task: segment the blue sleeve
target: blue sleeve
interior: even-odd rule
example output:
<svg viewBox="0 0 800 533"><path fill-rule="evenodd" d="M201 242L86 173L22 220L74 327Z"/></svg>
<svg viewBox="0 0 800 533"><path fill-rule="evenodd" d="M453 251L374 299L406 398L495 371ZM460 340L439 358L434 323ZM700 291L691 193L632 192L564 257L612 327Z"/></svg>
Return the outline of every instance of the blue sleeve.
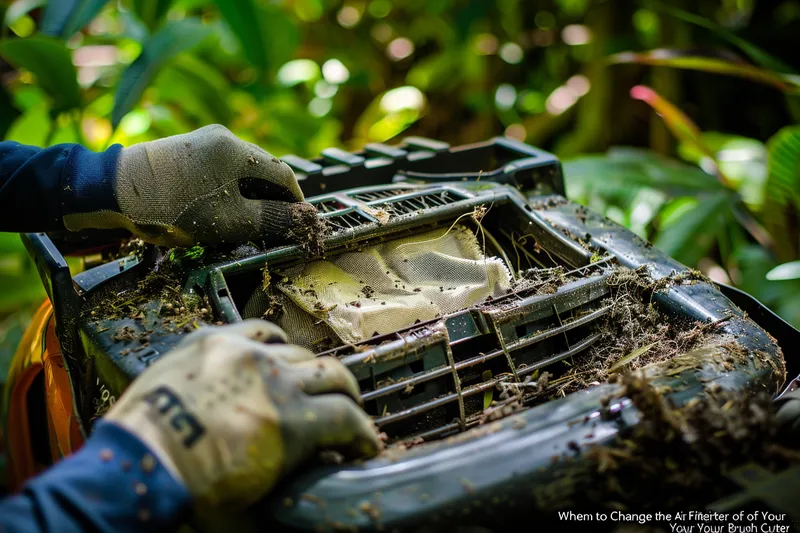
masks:
<svg viewBox="0 0 800 533"><path fill-rule="evenodd" d="M21 492L0 502L0 532L38 533L51 532L67 533L90 532L108 532L125 533L175 530L179 525L190 505L190 496L184 487L159 463L142 442L114 423L99 421L92 435L80 450L27 483Z"/></svg>
<svg viewBox="0 0 800 533"><path fill-rule="evenodd" d="M64 230L62 216L69 213L108 210L119 210L114 194L114 184L121 145L115 145L103 152L93 152L77 144L63 144L44 149L8 141L0 143L0 231L11 232L43 232Z"/></svg>

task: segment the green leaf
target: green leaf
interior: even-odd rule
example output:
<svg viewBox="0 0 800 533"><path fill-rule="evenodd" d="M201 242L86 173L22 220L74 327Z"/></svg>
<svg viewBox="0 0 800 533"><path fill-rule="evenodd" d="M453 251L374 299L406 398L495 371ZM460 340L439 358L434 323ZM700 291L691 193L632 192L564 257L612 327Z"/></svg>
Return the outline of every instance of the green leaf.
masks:
<svg viewBox="0 0 800 533"><path fill-rule="evenodd" d="M671 225L688 213L697 207L698 201L695 197L687 196L672 199L664 205L658 214L657 218L658 220L657 225L660 227L667 227Z"/></svg>
<svg viewBox="0 0 800 533"><path fill-rule="evenodd" d="M800 204L800 125L784 127L768 141L768 171L764 191L765 196L763 214L764 224L777 241L779 259L784 261L795 259L800 251L798 247L798 233L796 219L796 214Z"/></svg>
<svg viewBox="0 0 800 533"><path fill-rule="evenodd" d="M427 103L425 96L420 90L412 86L404 86L389 90L377 96L369 105L358 119L355 126L355 134L362 142L385 142L401 133L422 117L426 111Z"/></svg>
<svg viewBox="0 0 800 533"><path fill-rule="evenodd" d="M320 79L321 75L321 71L319 65L314 61L310 59L297 59L288 62L282 65L277 72L277 80L279 84L287 87L291 87L303 83L312 84Z"/></svg>
<svg viewBox="0 0 800 533"><path fill-rule="evenodd" d="M655 239L654 245L684 265L691 267L696 266L697 262L706 255L714 243L718 232L725 224L725 212L731 208L732 196L726 193L719 193L699 200L696 208L683 215L673 223L661 229Z"/></svg>
<svg viewBox="0 0 800 533"><path fill-rule="evenodd" d="M34 267L19 275L10 275L6 274L0 275L0 313L7 313L16 309L20 309L20 305L43 301L47 296L44 290L39 276Z"/></svg>
<svg viewBox="0 0 800 533"><path fill-rule="evenodd" d="M23 244L18 235L12 234L0 234L0 315L16 309L20 309L23 305L43 300L46 296L38 273Z"/></svg>
<svg viewBox="0 0 800 533"><path fill-rule="evenodd" d="M744 78L756 82L772 86L785 93L791 93L800 90L800 77L794 75L782 74L744 63L735 63L722 59L693 55L681 50L658 49L644 53L624 52L612 55L607 60L612 64L633 63L700 71Z"/></svg>
<svg viewBox="0 0 800 533"><path fill-rule="evenodd" d="M721 184L727 189L735 190L735 184L728 178L720 165L714 152L705 142L699 129L681 110L648 87L639 85L631 89L631 97L647 102L663 120L665 124L677 139L692 146L701 152L713 166L713 170ZM771 250L775 250L775 241L755 219L746 207L737 203L731 205L738 220L759 243Z"/></svg>
<svg viewBox="0 0 800 533"><path fill-rule="evenodd" d="M292 102L283 102L279 104L274 99L263 111L263 120L269 127L269 132L263 142L268 144L282 147L281 150L294 153L304 153L311 140L323 125L323 119L311 115L292 98Z"/></svg>
<svg viewBox="0 0 800 533"><path fill-rule="evenodd" d="M619 359L615 364L611 366L608 372L610 374L616 373L617 371L621 369L628 364L633 362L641 356L647 352L653 347L659 343L655 342L639 348L633 351L627 355Z"/></svg>
<svg viewBox="0 0 800 533"><path fill-rule="evenodd" d="M785 205L791 201L797 202L800 198L800 126L790 126L779 131L768 143L769 160L768 165L768 179L767 183L768 195L778 203Z"/></svg>
<svg viewBox="0 0 800 533"><path fill-rule="evenodd" d="M273 70L290 59L299 42L299 34L291 18L277 6L260 4L253 0L215 0L217 7L237 38L248 61L256 67L264 71Z"/></svg>
<svg viewBox="0 0 800 533"><path fill-rule="evenodd" d="M743 233L739 237L739 243L735 244L729 260L732 269L740 272L740 280L738 280L737 287L750 294L772 309L780 300L787 295L786 285L792 282L776 282L766 279L766 274L778 265L769 252L759 245L750 243Z"/></svg>
<svg viewBox="0 0 800 533"><path fill-rule="evenodd" d="M684 21L710 30L717 35L742 50L754 62L768 69L786 73L795 73L794 69L779 59L721 26L708 19L654 0L645 3L652 9L663 12Z"/></svg>
<svg viewBox="0 0 800 533"><path fill-rule="evenodd" d="M188 262L196 261L203 257L205 253L205 247L200 245L196 245L190 248L175 248L171 250L168 255L169 262L181 264L185 261Z"/></svg>
<svg viewBox="0 0 800 533"><path fill-rule="evenodd" d="M769 271L766 275L766 279L773 281L797 279L800 279L800 261L793 261L791 262L781 264Z"/></svg>
<svg viewBox="0 0 800 533"><path fill-rule="evenodd" d="M250 0L214 0L220 12L238 39L246 57L254 65L265 69L268 64L266 49L264 38L268 37L263 35L257 23L258 15L256 4Z"/></svg>
<svg viewBox="0 0 800 533"><path fill-rule="evenodd" d="M54 113L81 107L81 95L77 80L77 73L72 61L70 52L63 43L51 38L42 36L37 36L25 39L17 39L0 42L0 54L10 63L18 68L23 68L35 75L39 86L51 97L54 103L53 108Z"/></svg>
<svg viewBox="0 0 800 533"><path fill-rule="evenodd" d="M132 11L125 10L117 13L117 18L123 29L118 37L122 39L130 39L141 45L149 38L151 32L145 23Z"/></svg>
<svg viewBox="0 0 800 533"><path fill-rule="evenodd" d="M739 246L735 252L734 263L735 269L739 271L741 279L736 286L750 294L776 312L783 318L789 321L796 327L800 327L800 300L796 296L800 291L800 279L792 279L772 281L767 279L767 275L770 271L778 266L771 254L760 246L753 244L745 244Z"/></svg>
<svg viewBox="0 0 800 533"><path fill-rule="evenodd" d="M145 90L162 67L176 56L196 46L209 36L212 30L197 19L186 19L168 23L144 43L141 54L124 72L118 85L115 95L115 104L112 114L112 127L116 129L123 117L136 106Z"/></svg>
<svg viewBox="0 0 800 533"><path fill-rule="evenodd" d="M20 112L14 104L11 96L4 87L0 84L0 139L4 138L12 123L20 116Z"/></svg>
<svg viewBox="0 0 800 533"><path fill-rule="evenodd" d="M5 136L5 140L12 140L24 144L34 146L45 146L51 127L52 121L46 105L40 105L27 110L12 123L8 129Z"/></svg>
<svg viewBox="0 0 800 533"><path fill-rule="evenodd" d="M713 157L713 153L700 141L700 137L701 133L698 127L677 107L650 88L646 86L639 85L632 88L630 92L632 98L640 100L645 102L653 108L664 121L667 126L676 138L681 141L690 144L695 148L699 150L706 156Z"/></svg>
<svg viewBox="0 0 800 533"><path fill-rule="evenodd" d="M12 254L18 254L23 255L27 254L26 249L21 240L19 235L11 233L0 233L0 257Z"/></svg>
<svg viewBox="0 0 800 533"><path fill-rule="evenodd" d="M133 0L133 10L138 16L141 21L152 31L159 27L160 23L167 13L172 4L172 0Z"/></svg>
<svg viewBox="0 0 800 533"><path fill-rule="evenodd" d="M4 317L0 323L0 388L7 382L8 373L14 356L34 313L36 308L34 306L26 307L17 305L15 309L12 310L10 315ZM2 426L4 421L0 423L0 431L8 431L8 428ZM2 462L0 460L0 474L3 474Z"/></svg>
<svg viewBox="0 0 800 533"><path fill-rule="evenodd" d="M492 403L493 399L493 390L491 388L484 391L483 402L483 409L484 411L490 407ZM487 370L482 373L481 379L486 382L492 378L492 374L491 370Z"/></svg>
<svg viewBox="0 0 800 533"><path fill-rule="evenodd" d="M759 210L763 204L764 192L764 185L767 173L767 152L766 145L759 140L718 132L703 132L700 137L701 142L713 152L718 165L731 184L740 194L745 202L754 209ZM705 155L690 144L681 143L678 147L678 152L682 159L689 161L698 165L702 165Z"/></svg>
<svg viewBox="0 0 800 533"><path fill-rule="evenodd" d="M721 184L712 176L695 167L645 149L622 147L611 148L605 155L600 154L581 156L563 161L564 172L568 195L572 195L571 191L584 183L593 189L630 191L633 186L643 186L663 191L672 196L694 195L703 192L716 192L725 190Z"/></svg>
<svg viewBox="0 0 800 533"><path fill-rule="evenodd" d="M214 123L227 124L232 120L233 113L230 107L231 88L224 76L217 70L206 63L189 54L182 54L168 67L163 69L155 83L159 93L159 99L163 102L170 102L175 104L184 112L194 117L202 124Z"/></svg>
<svg viewBox="0 0 800 533"><path fill-rule="evenodd" d="M639 85L632 88L630 92L631 97L645 102L650 105L663 121L672 134L680 141L690 145L702 153L714 167L713 170L721 184L729 189L732 185L722 171L716 159L716 155L706 144L699 129L690 118L686 115L676 106L661 96L648 86Z"/></svg>
<svg viewBox="0 0 800 533"><path fill-rule="evenodd" d="M46 4L48 0L17 0L16 2L12 2L8 7L2 18L0 18L6 26L10 26L31 11L40 7Z"/></svg>
<svg viewBox="0 0 800 533"><path fill-rule="evenodd" d="M415 62L406 76L406 83L419 88L424 91L437 90L452 90L460 85L464 79L464 70L465 54L460 50L446 50Z"/></svg>
<svg viewBox="0 0 800 533"><path fill-rule="evenodd" d="M46 35L67 39L87 25L96 16L109 0L50 0L44 14L41 26L41 32Z"/></svg>

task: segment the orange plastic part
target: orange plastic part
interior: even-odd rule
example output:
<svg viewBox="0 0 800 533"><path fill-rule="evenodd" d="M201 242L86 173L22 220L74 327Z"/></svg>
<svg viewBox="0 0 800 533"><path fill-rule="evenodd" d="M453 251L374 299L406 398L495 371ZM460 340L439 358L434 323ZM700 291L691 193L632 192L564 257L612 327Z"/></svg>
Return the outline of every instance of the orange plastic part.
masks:
<svg viewBox="0 0 800 533"><path fill-rule="evenodd" d="M49 444L53 463L79 449L83 442L78 420L73 408L73 398L68 375L63 361L59 343L56 337L52 305L47 301L38 309L17 350L9 371L5 405L9 455L8 488L15 492L30 478L49 466L36 461L33 453L30 414L28 410L28 395L38 391L31 391L31 387L37 377L44 372L45 388L45 399Z"/></svg>

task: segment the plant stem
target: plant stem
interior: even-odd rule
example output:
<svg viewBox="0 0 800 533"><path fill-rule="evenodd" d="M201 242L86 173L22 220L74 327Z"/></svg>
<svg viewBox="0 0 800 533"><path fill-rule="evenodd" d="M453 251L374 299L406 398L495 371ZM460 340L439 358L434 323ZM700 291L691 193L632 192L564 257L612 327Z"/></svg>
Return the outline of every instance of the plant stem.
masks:
<svg viewBox="0 0 800 533"><path fill-rule="evenodd" d="M45 147L51 146L52 140L56 132L57 124L57 117L52 119L51 118L49 129L44 143Z"/></svg>
<svg viewBox="0 0 800 533"><path fill-rule="evenodd" d="M74 130L75 135L78 143L86 147L86 140L83 134L82 129L83 113L83 109L79 109L81 110L76 111L72 118L72 122Z"/></svg>

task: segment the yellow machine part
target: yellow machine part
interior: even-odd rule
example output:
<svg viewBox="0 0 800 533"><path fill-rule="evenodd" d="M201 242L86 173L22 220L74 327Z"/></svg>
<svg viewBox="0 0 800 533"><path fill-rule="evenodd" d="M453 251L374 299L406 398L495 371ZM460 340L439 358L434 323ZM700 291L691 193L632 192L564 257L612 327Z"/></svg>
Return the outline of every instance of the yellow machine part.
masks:
<svg viewBox="0 0 800 533"><path fill-rule="evenodd" d="M52 305L48 299L39 307L21 341L10 367L4 400L4 414L7 434L8 468L8 489L17 491L28 479L57 461L77 450L83 443L78 418L73 407L73 398L69 378L55 333L55 324ZM43 409L31 410L34 405L43 406ZM37 454L36 450L47 450Z"/></svg>

